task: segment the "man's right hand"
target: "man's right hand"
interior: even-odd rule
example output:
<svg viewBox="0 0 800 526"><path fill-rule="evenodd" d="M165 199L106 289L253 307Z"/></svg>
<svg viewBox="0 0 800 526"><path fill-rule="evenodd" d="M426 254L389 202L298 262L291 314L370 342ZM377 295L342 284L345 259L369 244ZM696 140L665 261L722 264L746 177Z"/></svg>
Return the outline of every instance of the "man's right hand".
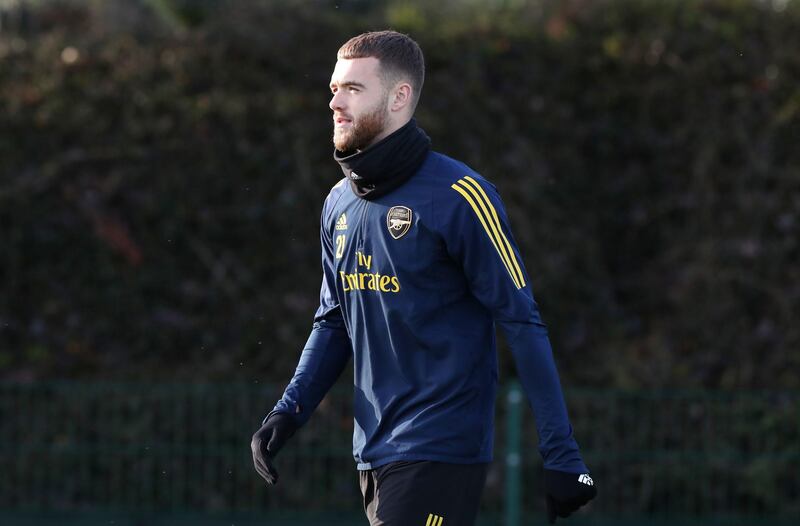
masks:
<svg viewBox="0 0 800 526"><path fill-rule="evenodd" d="M255 470L271 485L276 484L278 480L278 473L273 464L273 460L285 443L294 433L297 427L290 415L282 413L274 413L268 417L262 426L252 437L251 446Z"/></svg>

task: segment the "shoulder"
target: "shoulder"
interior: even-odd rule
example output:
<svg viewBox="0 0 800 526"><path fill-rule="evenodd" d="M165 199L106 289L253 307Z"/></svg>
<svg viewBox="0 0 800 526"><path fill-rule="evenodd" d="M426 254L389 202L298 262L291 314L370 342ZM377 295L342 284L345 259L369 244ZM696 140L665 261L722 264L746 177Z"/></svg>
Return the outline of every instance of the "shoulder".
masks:
<svg viewBox="0 0 800 526"><path fill-rule="evenodd" d="M432 182L436 204L441 213L456 212L460 209L484 202L498 202L499 198L496 187L493 183L466 164L441 153L433 152L422 168L428 171L426 179Z"/></svg>
<svg viewBox="0 0 800 526"><path fill-rule="evenodd" d="M346 178L342 178L331 188L327 196L323 205L323 210L322 214L324 218L335 210L336 205L345 194L350 191L348 182Z"/></svg>
<svg viewBox="0 0 800 526"><path fill-rule="evenodd" d="M343 178L338 181L335 185L333 185L329 192L327 199L331 199L333 197L340 196L343 191L348 188L347 183L347 178Z"/></svg>
<svg viewBox="0 0 800 526"><path fill-rule="evenodd" d="M456 187L466 184L474 184L487 191L496 192L496 186L485 177L463 162L438 152L432 152L421 169L426 172L426 179L432 182L439 192L448 198L459 196Z"/></svg>
<svg viewBox="0 0 800 526"><path fill-rule="evenodd" d="M494 216L494 209L502 207L494 184L465 163L438 152L432 152L422 168L427 172L422 179L428 181L430 194L433 202L436 229L446 236L458 236L460 227L473 219L476 213L482 218Z"/></svg>

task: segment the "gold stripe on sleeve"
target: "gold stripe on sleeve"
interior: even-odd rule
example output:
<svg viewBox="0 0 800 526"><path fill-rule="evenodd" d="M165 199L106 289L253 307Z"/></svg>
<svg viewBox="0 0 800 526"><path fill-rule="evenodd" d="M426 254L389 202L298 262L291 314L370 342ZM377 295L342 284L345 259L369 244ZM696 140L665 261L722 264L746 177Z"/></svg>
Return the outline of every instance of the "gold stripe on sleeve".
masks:
<svg viewBox="0 0 800 526"><path fill-rule="evenodd" d="M485 230L488 236L492 242L517 289L521 288L509 262L501 250L500 242L493 234L486 220L491 221L488 217L488 210L487 212L483 206L487 216L484 220L484 214L468 192L458 184L454 184L450 186L462 195L472 208Z"/></svg>
<svg viewBox="0 0 800 526"><path fill-rule="evenodd" d="M506 246L503 243L502 230L498 224L494 222L489 210L495 212L485 193L481 194L463 179L460 179L459 184L470 192L483 211L495 239L501 255L515 282L516 288L521 288L521 281L515 273L511 262L511 258L507 252ZM478 190L483 191L478 185Z"/></svg>
<svg viewBox="0 0 800 526"><path fill-rule="evenodd" d="M430 523L434 522L433 518L433 514L429 514L428 519L426 523L426 526L432 526L432 524Z"/></svg>
<svg viewBox="0 0 800 526"><path fill-rule="evenodd" d="M515 254L509 242L502 229L497 213L488 196L480 185L470 176L466 176L465 179L474 185L482 195L490 210L497 230L498 231L503 242L508 251L510 259L517 274L518 281L524 288L525 284L524 276Z"/></svg>

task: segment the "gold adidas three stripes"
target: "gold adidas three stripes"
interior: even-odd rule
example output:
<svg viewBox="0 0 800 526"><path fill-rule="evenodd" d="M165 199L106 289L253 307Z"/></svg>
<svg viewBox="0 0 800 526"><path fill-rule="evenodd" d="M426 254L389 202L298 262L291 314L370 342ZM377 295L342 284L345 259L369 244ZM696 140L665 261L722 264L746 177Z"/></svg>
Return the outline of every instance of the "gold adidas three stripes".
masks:
<svg viewBox="0 0 800 526"><path fill-rule="evenodd" d="M488 235L517 289L525 287L525 280L516 256L502 228L496 210L491 201L481 186L471 176L466 176L450 186L464 197L471 207Z"/></svg>

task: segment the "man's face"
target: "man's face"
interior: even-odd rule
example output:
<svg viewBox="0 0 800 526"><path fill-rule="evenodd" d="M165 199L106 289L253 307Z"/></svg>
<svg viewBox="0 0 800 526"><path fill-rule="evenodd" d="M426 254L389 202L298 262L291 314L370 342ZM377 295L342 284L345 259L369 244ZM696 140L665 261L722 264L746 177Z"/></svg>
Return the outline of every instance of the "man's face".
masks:
<svg viewBox="0 0 800 526"><path fill-rule="evenodd" d="M333 140L336 150L343 151L361 150L383 138L383 133L389 124L388 91L383 84L380 72L380 61L373 57L353 59L339 59L332 74L330 86L332 97L328 107L332 108L334 125Z"/></svg>

